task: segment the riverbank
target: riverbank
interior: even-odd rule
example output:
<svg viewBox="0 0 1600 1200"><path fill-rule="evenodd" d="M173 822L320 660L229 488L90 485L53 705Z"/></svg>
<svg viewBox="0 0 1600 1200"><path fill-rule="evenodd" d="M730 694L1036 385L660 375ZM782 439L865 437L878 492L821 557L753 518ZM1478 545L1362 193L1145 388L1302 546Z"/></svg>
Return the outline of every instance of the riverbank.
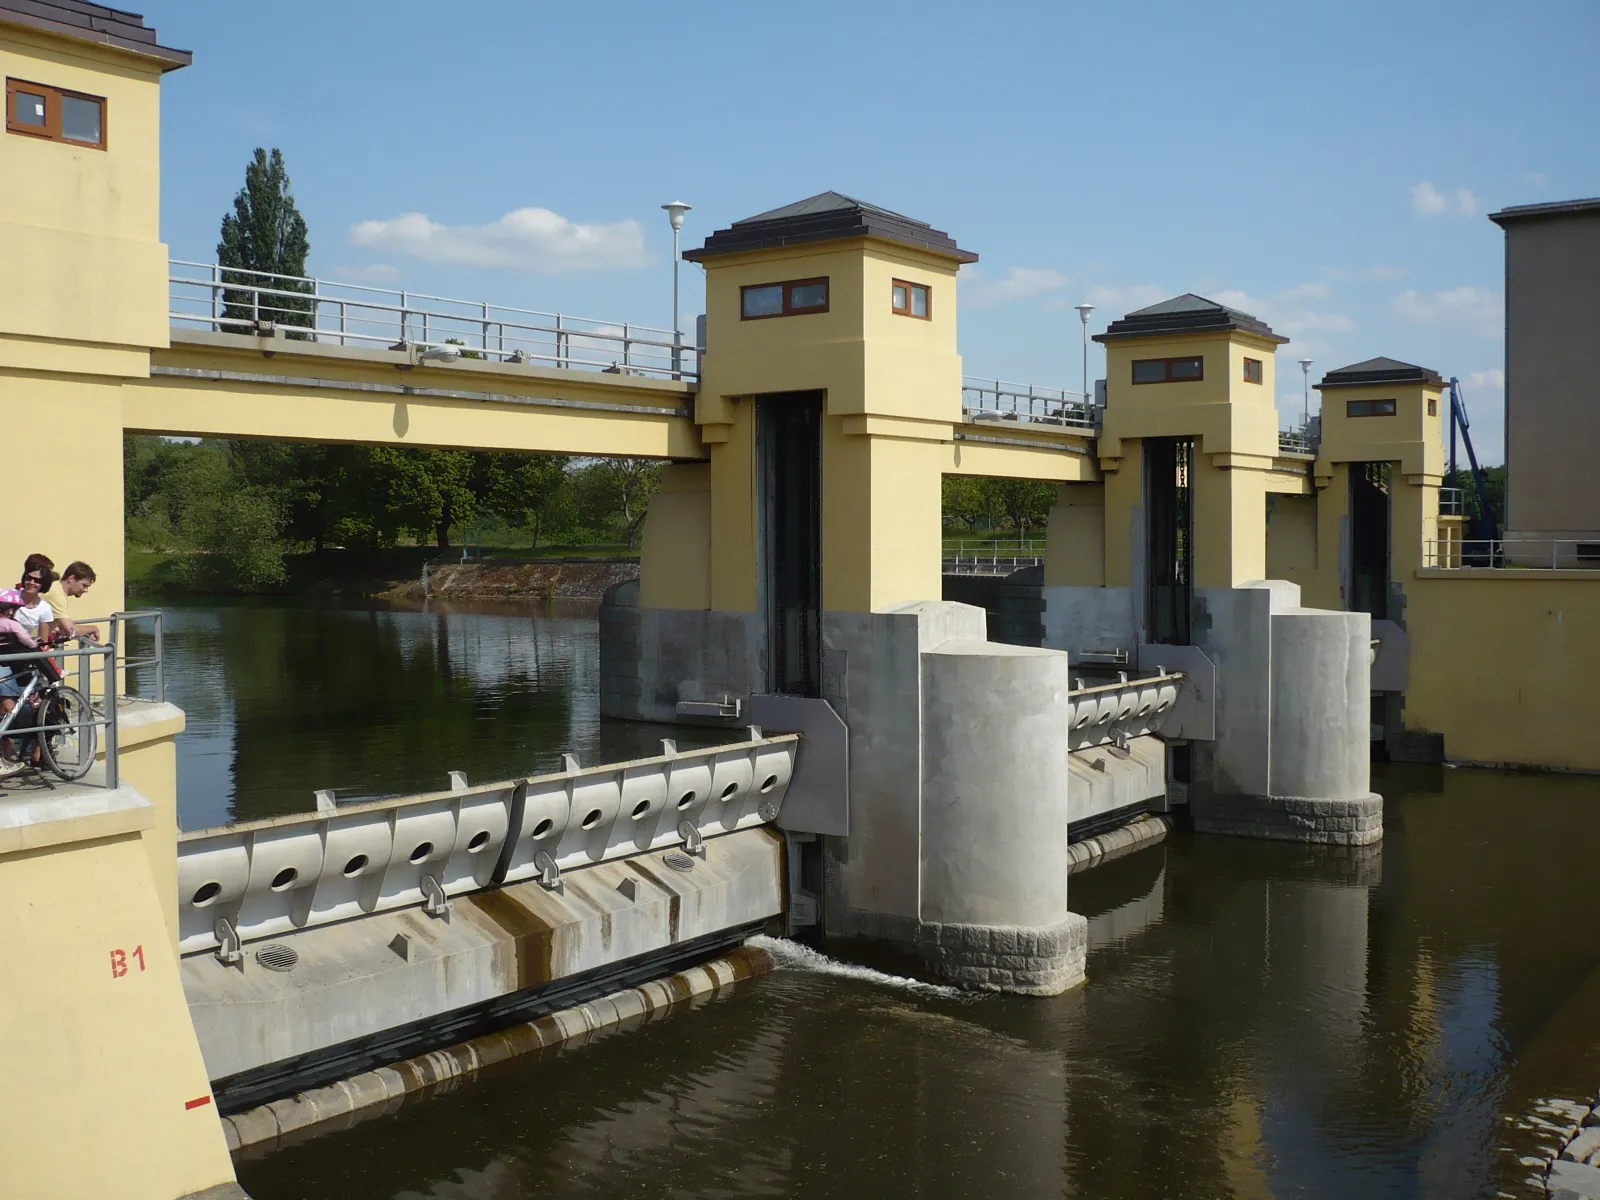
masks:
<svg viewBox="0 0 1600 1200"><path fill-rule="evenodd" d="M610 585L638 577L638 558L600 548L599 554L587 547L562 555L519 555L493 551L464 561L439 562L439 552L432 547L401 547L382 551L337 550L292 555L284 559L288 574L283 584L249 593L258 596L309 597L348 600L372 599L409 603L431 599L599 599ZM180 556L129 551L126 560L127 595L151 600L208 594L191 583Z"/></svg>

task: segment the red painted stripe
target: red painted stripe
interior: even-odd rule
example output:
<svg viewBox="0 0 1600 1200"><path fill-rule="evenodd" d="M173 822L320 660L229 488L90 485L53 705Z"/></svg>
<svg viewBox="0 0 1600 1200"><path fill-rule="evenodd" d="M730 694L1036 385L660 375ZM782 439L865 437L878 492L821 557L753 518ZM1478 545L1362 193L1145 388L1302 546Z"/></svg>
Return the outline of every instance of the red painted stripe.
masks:
<svg viewBox="0 0 1600 1200"><path fill-rule="evenodd" d="M211 1101L211 1097L208 1095L187 1101L185 1102L185 1110L191 1110L208 1105Z"/></svg>

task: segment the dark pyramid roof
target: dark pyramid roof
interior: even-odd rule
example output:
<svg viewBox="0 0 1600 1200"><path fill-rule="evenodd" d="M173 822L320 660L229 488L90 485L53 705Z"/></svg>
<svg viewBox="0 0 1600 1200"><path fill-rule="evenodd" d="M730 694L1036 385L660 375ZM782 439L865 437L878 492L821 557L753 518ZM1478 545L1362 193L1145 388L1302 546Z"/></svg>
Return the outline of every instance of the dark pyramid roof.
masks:
<svg viewBox="0 0 1600 1200"><path fill-rule="evenodd" d="M189 65L192 60L192 53L158 45L156 30L145 26L141 15L79 0L0 0L0 22L24 26L59 36L110 46L159 60L166 71Z"/></svg>
<svg viewBox="0 0 1600 1200"><path fill-rule="evenodd" d="M1514 206L1489 214L1488 219L1505 228L1509 224L1533 219L1585 214L1600 215L1600 197L1565 201Z"/></svg>
<svg viewBox="0 0 1600 1200"><path fill-rule="evenodd" d="M1328 372L1315 387L1319 390L1328 388L1381 385L1386 384L1423 384L1442 385L1439 373L1427 368L1380 356Z"/></svg>
<svg viewBox="0 0 1600 1200"><path fill-rule="evenodd" d="M964 263L977 261L978 255L960 249L949 235L925 223L831 190L733 223L729 228L714 232L700 249L685 251L682 257L694 262L725 254L865 236L873 237L950 257Z"/></svg>
<svg viewBox="0 0 1600 1200"><path fill-rule="evenodd" d="M1266 323L1254 316L1191 293L1187 293L1129 313L1111 324L1105 332L1094 336L1094 340L1101 343L1129 338L1237 330L1247 332L1282 343L1289 340L1275 334Z"/></svg>

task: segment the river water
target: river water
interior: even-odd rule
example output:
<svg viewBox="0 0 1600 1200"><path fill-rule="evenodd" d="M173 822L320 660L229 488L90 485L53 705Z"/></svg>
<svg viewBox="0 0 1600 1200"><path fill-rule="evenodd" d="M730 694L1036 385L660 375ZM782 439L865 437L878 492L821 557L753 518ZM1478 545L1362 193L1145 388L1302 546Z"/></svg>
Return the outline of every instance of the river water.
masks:
<svg viewBox="0 0 1600 1200"><path fill-rule="evenodd" d="M1600 780L1392 767L1374 776L1386 799L1386 839L1364 853L1190 835L1073 878L1072 907L1091 918L1087 984L1052 1000L962 995L786 948L778 971L643 1028L501 1065L459 1089L410 1102L397 1113L239 1163L240 1180L257 1200L587 1197L1480 1197L1536 1195L1526 1181L1552 1137L1540 1107L1554 1099L1587 1101L1600 1085L1600 940L1592 933ZM185 826L308 807L312 788L334 786L342 797L431 786L452 766L484 779L556 764L563 749L604 758L647 751L664 731L601 723L593 706L597 650L593 617L509 613L443 614L216 608L174 610L168 621L173 696L191 715L179 757Z"/></svg>

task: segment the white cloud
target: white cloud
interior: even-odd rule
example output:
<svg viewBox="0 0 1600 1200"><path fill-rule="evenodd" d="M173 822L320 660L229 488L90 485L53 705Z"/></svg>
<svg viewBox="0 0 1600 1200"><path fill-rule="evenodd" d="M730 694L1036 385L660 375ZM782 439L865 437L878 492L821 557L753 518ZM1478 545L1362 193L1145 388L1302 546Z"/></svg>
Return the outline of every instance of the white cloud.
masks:
<svg viewBox="0 0 1600 1200"><path fill-rule="evenodd" d="M541 273L644 266L648 259L642 227L636 220L586 224L572 222L549 209L525 206L484 225L444 225L414 211L391 219L362 221L351 227L350 242L356 246L404 254L430 262L476 267L503 268Z"/></svg>
<svg viewBox="0 0 1600 1200"><path fill-rule="evenodd" d="M984 308L1029 299L1059 290L1069 282L1068 277L1055 269L1013 266L1006 269L1004 275L997 279L990 279L978 268L970 268L963 281L962 300L967 307Z"/></svg>
<svg viewBox="0 0 1600 1200"><path fill-rule="evenodd" d="M1499 294L1489 289L1473 285L1463 285L1436 292L1405 291L1394 298L1392 305L1394 312L1402 319L1415 324L1463 328L1487 336L1496 336L1503 332L1502 303Z"/></svg>
<svg viewBox="0 0 1600 1200"><path fill-rule="evenodd" d="M1262 318L1278 332L1291 338L1303 352L1308 335L1354 333L1356 325L1352 318L1342 313L1324 311L1307 307L1304 301L1330 298L1331 289L1327 283L1314 282L1294 286L1266 297L1255 297L1236 289L1216 293L1211 298L1229 306ZM1320 351L1326 344L1319 341L1313 344Z"/></svg>
<svg viewBox="0 0 1600 1200"><path fill-rule="evenodd" d="M1425 216L1435 216L1455 213L1466 216L1475 216L1479 209L1479 200L1473 192L1465 188L1457 188L1452 196L1439 191L1431 181L1423 181L1412 186L1411 197L1414 211Z"/></svg>
<svg viewBox="0 0 1600 1200"><path fill-rule="evenodd" d="M1471 372L1465 382L1470 388L1496 391L1504 391L1505 377L1503 370L1496 368Z"/></svg>

